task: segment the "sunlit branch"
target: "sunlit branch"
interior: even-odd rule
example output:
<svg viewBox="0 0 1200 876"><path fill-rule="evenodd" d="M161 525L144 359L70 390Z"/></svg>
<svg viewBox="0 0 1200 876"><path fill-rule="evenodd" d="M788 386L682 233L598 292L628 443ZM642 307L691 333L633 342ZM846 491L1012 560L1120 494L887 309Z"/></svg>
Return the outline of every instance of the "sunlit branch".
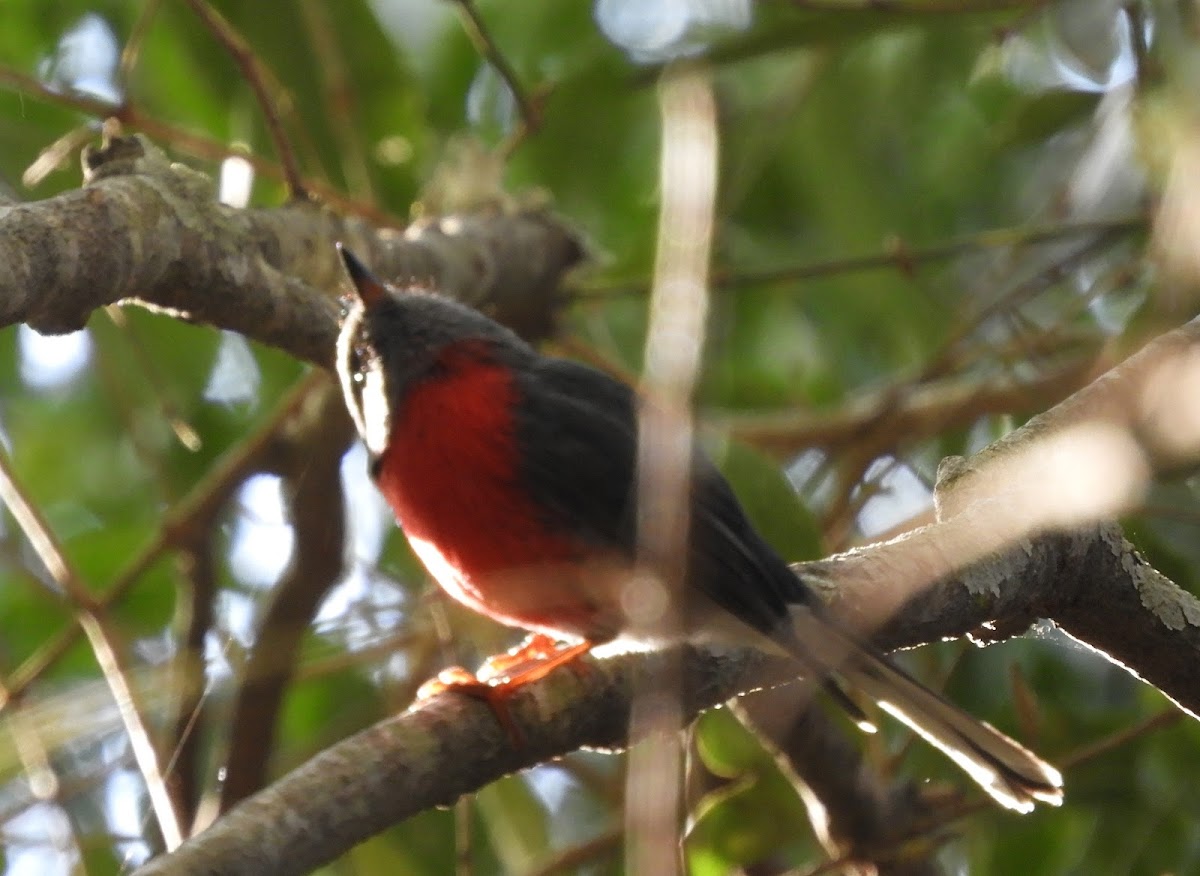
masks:
<svg viewBox="0 0 1200 876"><path fill-rule="evenodd" d="M691 449L694 432L691 405L701 359L708 307L708 278L715 219L718 155L715 96L706 70L684 66L667 72L661 87L662 149L660 161L661 205L657 235L655 271L646 344L643 387L646 399L639 409L636 486L639 572L628 586L637 588L636 597L624 599L635 636L677 640L688 598L685 579L690 506ZM631 873L669 874L679 872L678 838L682 799L681 705L677 696L681 667L671 658L657 678L643 678L634 693L630 734L644 740L630 752L625 806L626 870Z"/></svg>
<svg viewBox="0 0 1200 876"><path fill-rule="evenodd" d="M337 329L336 291L343 278L332 245L339 240L352 246L387 276L407 276L482 308L526 337L542 337L554 323L559 278L583 256L574 234L547 212L533 210L504 215L447 216L414 225L402 235L299 202L272 209L238 210L217 203L208 177L173 162L143 137L109 137L100 148L85 151L86 187L42 201L0 208L0 261L11 269L0 277L0 325L24 321L37 331L59 333L81 327L95 309L117 302L138 303L178 317L219 326L326 367L331 365ZM27 258L31 251L41 252L45 258Z"/></svg>

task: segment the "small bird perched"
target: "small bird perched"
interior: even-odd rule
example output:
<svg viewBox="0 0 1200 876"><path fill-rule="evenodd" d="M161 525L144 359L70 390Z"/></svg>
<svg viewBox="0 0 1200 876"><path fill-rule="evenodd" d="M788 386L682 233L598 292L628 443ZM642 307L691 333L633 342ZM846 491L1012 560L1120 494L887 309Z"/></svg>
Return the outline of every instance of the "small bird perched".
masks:
<svg viewBox="0 0 1200 876"><path fill-rule="evenodd" d="M434 689L511 690L600 645L630 635L620 598L634 568L636 541L637 398L632 388L586 365L541 355L512 332L466 305L421 290L387 287L347 251L340 249L356 293L338 339L337 368L348 407L371 458L370 472L423 565L451 597L499 622L534 632L532 643L509 657L495 658L478 679L460 669L442 677ZM1024 813L1038 800L1057 805L1062 799L1061 773L1013 740L927 689L828 615L821 601L755 531L725 479L698 449L691 465L691 507L681 608L683 633L691 641L720 640L790 655L858 720L863 716L842 685L866 695L949 756L1001 804Z"/></svg>

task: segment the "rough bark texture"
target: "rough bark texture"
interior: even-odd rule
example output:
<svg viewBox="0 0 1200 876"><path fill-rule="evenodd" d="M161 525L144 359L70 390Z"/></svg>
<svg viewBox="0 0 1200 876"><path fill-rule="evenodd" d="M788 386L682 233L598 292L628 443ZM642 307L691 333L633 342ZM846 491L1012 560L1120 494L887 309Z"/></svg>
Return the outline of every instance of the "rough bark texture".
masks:
<svg viewBox="0 0 1200 876"><path fill-rule="evenodd" d="M351 846L421 810L454 802L461 795L479 789L483 775L495 778L583 747L621 748L626 739L635 671L653 671L653 658L624 657L598 662L586 677L564 670L524 689L512 702L511 716L523 739L515 746L484 702L448 694L376 725L329 748L287 776L234 808L195 840L143 867L138 874L303 874L337 857ZM688 715L724 700L763 664L762 656L742 653L725 659L695 652L688 664L684 702Z"/></svg>
<svg viewBox="0 0 1200 876"><path fill-rule="evenodd" d="M424 284L484 309L527 336L544 336L553 320L556 292L563 273L582 258L582 251L574 233L545 212L447 217L398 230L377 230L305 202L269 209L238 210L217 203L208 177L171 161L156 147L138 135L111 140L101 148L85 152L85 188L46 201L0 207L0 318L0 327L23 321L41 332L62 333L82 327L94 309L121 301L134 301L181 318L222 327L324 367L331 366L337 330L337 295L342 276L332 245L342 240L384 278Z"/></svg>
<svg viewBox="0 0 1200 876"><path fill-rule="evenodd" d="M596 670L581 676L563 670L526 689L514 702L514 717L525 739L514 746L483 703L448 694L341 742L250 799L174 853L150 862L139 874L301 874L336 857L383 828L432 806L443 805L504 775L584 746L625 746L634 672L654 672L652 658L633 655L595 662ZM1173 586L1159 590L1149 606L1139 594L1139 565L1114 561L1113 530L1106 526L1069 536L1051 534L1034 537L956 569L944 551L961 531L988 525L986 516L972 510L952 525L936 523L899 540L795 568L816 583L836 584L839 605L859 606L893 602L890 584L916 576L925 588L878 631L877 641L889 648L908 647L990 626L1016 633L1040 613L1064 605L1089 606L1071 613L1065 628L1077 635L1078 611L1088 611L1109 656L1145 659L1133 667L1192 711L1199 704L1194 624L1179 622L1200 612L1198 600ZM715 653L687 651L685 715L783 679L789 669L750 652ZM848 836L871 839L855 851L866 854L881 837L853 820L888 818L903 789L873 787L857 769L845 769L839 796L831 792L827 774L806 771ZM1125 620L1144 637L1140 641L1124 642L1107 604L1093 594L1063 596L1063 567L1071 566L1070 581L1098 581L1123 603ZM915 859L904 866L925 866Z"/></svg>

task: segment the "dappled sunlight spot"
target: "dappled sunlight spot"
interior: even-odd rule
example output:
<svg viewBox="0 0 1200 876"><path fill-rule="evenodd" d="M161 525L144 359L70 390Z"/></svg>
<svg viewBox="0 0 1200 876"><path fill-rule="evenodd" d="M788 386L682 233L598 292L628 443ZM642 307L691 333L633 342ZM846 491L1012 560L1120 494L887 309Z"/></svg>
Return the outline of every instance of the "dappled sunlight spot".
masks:
<svg viewBox="0 0 1200 876"><path fill-rule="evenodd" d="M229 563L234 576L243 583L255 587L268 587L276 582L290 561L294 546L294 532L287 519L282 492L282 479L272 475L259 474L247 480L239 492L237 505L243 511L236 520L229 548Z"/></svg>
<svg viewBox="0 0 1200 876"><path fill-rule="evenodd" d="M1003 479L1007 479L1020 492L1012 511L1027 532L1050 527L1067 527L1110 518L1127 510L1140 500L1148 484L1150 470L1138 444L1125 429L1106 423L1086 423L1036 441L1027 451L1018 454L1010 465L1001 466Z"/></svg>
<svg viewBox="0 0 1200 876"><path fill-rule="evenodd" d="M115 770L105 784L104 792L106 800L104 813L111 835L118 837L138 837L146 832L145 815L143 806L144 784L139 774L130 770ZM131 865L139 865L149 858L149 848L146 843L138 841L124 843L124 861Z"/></svg>
<svg viewBox="0 0 1200 876"><path fill-rule="evenodd" d="M685 57L700 52L713 40L748 28L752 21L752 7L748 0L599 0L594 7L595 19L601 30L610 41L629 54L633 60L647 63L665 61L675 57Z"/></svg>
<svg viewBox="0 0 1200 876"><path fill-rule="evenodd" d="M825 508L836 498L838 487L836 468L829 464L829 456L825 451L815 448L810 448L801 452L786 468L785 475L791 485L810 508Z"/></svg>
<svg viewBox="0 0 1200 876"><path fill-rule="evenodd" d="M247 159L239 155L233 155L226 158L221 164L219 173L218 196L220 203L237 208L243 208L249 203L255 175L254 168Z"/></svg>
<svg viewBox="0 0 1200 876"><path fill-rule="evenodd" d="M352 550L352 561L359 564L373 565L378 562L387 538L393 527L393 516L381 494L371 480L368 471L368 460L366 448L361 442L356 442L342 459L340 474L347 512L348 539Z"/></svg>
<svg viewBox="0 0 1200 876"><path fill-rule="evenodd" d="M1151 443L1163 454L1170 458L1192 459L1200 446L1200 350L1190 347L1160 361L1152 372L1147 375L1140 401L1140 417Z"/></svg>
<svg viewBox="0 0 1200 876"><path fill-rule="evenodd" d="M223 330L215 362L202 395L206 401L222 405L252 404L258 401L261 381L261 371L247 341L241 334Z"/></svg>
<svg viewBox="0 0 1200 876"><path fill-rule="evenodd" d="M344 579L329 592L322 602L314 619L314 626L319 630L343 629L342 621L347 618L354 606L367 598L369 585L369 580L361 568L353 568Z"/></svg>
<svg viewBox="0 0 1200 876"><path fill-rule="evenodd" d="M507 85L490 64L485 63L480 65L467 92L467 117L474 127L495 127L507 135L512 131L518 118L516 101Z"/></svg>
<svg viewBox="0 0 1200 876"><path fill-rule="evenodd" d="M382 138L376 144L372 154L376 161L386 167L395 167L403 165L411 161L415 154L415 150L410 140L402 135L394 134Z"/></svg>
<svg viewBox="0 0 1200 876"><path fill-rule="evenodd" d="M597 806L597 789L580 780L572 768L572 764L581 763L597 779L614 780L618 761L605 755L585 754L576 752L566 761L543 763L522 774L531 791L545 810L552 847L563 848L592 840L596 834L594 818L587 817Z"/></svg>
<svg viewBox="0 0 1200 876"><path fill-rule="evenodd" d="M650 573L643 569L636 572L627 578L620 595L622 609L629 622L630 629L647 631L656 629L664 620L670 604L670 596L664 581L658 576Z"/></svg>
<svg viewBox="0 0 1200 876"><path fill-rule="evenodd" d="M28 388L38 390L56 389L76 378L87 366L91 360L92 344L90 335L86 329L63 335L42 335L23 324L18 326L19 366L21 378Z"/></svg>
<svg viewBox="0 0 1200 876"><path fill-rule="evenodd" d="M78 864L71 824L64 810L60 806L42 803L31 806L7 820L4 825L4 876L44 876L48 874L76 872L73 867Z"/></svg>
<svg viewBox="0 0 1200 876"><path fill-rule="evenodd" d="M349 571L342 581L332 589L323 601L314 621L313 630L315 635L332 640L350 651L369 649L386 639L394 637L396 631L402 630L408 619L409 609L407 594L396 583L361 566L357 566Z"/></svg>
<svg viewBox="0 0 1200 876"><path fill-rule="evenodd" d="M116 103L120 102L121 94L115 77L120 48L112 28L104 18L94 13L86 13L60 37L53 55L43 59L38 68L39 77L48 84L95 96Z"/></svg>
<svg viewBox="0 0 1200 876"><path fill-rule="evenodd" d="M932 505L932 492L911 467L891 457L881 457L871 464L863 479L875 492L863 504L858 515L858 526L865 537L872 538L897 526L925 511Z"/></svg>
<svg viewBox="0 0 1200 876"><path fill-rule="evenodd" d="M209 630L204 637L204 668L206 678L209 684L232 681L236 674L236 670L230 658L230 640L216 630ZM249 644L252 619L252 612L249 603L239 595L220 603L223 594L218 594L218 616L228 620L233 615L234 624L229 625L241 631L244 635L238 637L243 644Z"/></svg>
<svg viewBox="0 0 1200 876"><path fill-rule="evenodd" d="M1101 92L1108 91L1132 80L1136 74L1137 66L1129 17L1123 14L1114 15L1111 6L1102 3L1072 5L1067 18L1047 19L1042 27L1011 31L984 52L976 74L998 68L1017 85L1034 92L1055 89Z"/></svg>

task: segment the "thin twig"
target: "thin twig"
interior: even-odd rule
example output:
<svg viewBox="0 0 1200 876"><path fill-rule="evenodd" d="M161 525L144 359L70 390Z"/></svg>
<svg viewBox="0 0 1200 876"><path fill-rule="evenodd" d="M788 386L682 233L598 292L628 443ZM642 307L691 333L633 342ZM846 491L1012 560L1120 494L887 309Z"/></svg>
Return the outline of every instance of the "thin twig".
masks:
<svg viewBox="0 0 1200 876"><path fill-rule="evenodd" d="M366 148L355 104L355 90L351 81L344 54L329 14L330 6L323 0L302 0L300 7L305 27L314 50L316 63L323 82L323 96L331 131L338 143L338 152L347 187L352 196L373 204L376 199L370 174Z"/></svg>
<svg viewBox="0 0 1200 876"><path fill-rule="evenodd" d="M254 93L261 109L291 196L294 200L306 200L308 195L296 156L283 126L276 103L267 85L268 71L266 66L236 29L214 8L205 0L185 0L230 55Z"/></svg>
<svg viewBox="0 0 1200 876"><path fill-rule="evenodd" d="M909 248L901 241L893 241L881 252L755 271L736 272L728 269L715 272L712 279L713 287L724 290L797 281L871 270L892 269L908 274L916 265L933 263L976 252L1046 243L1073 237L1111 233L1122 234L1137 232L1147 227L1146 216L1140 214L1116 218L1024 227L1007 227L972 233L920 248ZM644 281L586 284L577 290L581 301L646 294L649 285Z"/></svg>
<svg viewBox="0 0 1200 876"><path fill-rule="evenodd" d="M593 863L599 858L612 856L617 850L625 834L620 828L612 828L591 839L569 847L553 855L526 873L526 876L551 876L568 872L574 872L579 868L587 864Z"/></svg>
<svg viewBox="0 0 1200 876"><path fill-rule="evenodd" d="M107 607L120 600L165 551L177 545L189 543L190 534L195 528L204 529L212 518L224 505L231 491L259 466L263 456L274 441L280 427L306 399L311 391L329 377L322 371L313 371L299 381L256 432L225 454L187 496L169 511L157 533L116 576L107 591L95 599L97 607ZM8 685L11 700L0 702L0 713L9 701L21 698L31 685L62 658L79 637L80 629L72 625L45 643L13 673Z"/></svg>
<svg viewBox="0 0 1200 876"><path fill-rule="evenodd" d="M70 130L42 149L36 158L26 168L22 175L22 184L28 188L33 188L40 184L47 176L66 165L68 157L77 153L85 144L96 136L96 122L88 122Z"/></svg>
<svg viewBox="0 0 1200 876"><path fill-rule="evenodd" d="M980 308L965 320L941 345L941 351L925 364L918 379L923 381L944 374L950 370L958 346L977 331L989 320L1005 312L1015 312L1018 307L1034 299L1066 278L1070 273L1079 269L1100 252L1116 244L1124 235L1138 227L1121 220L1098 232L1096 236L1056 259Z"/></svg>
<svg viewBox="0 0 1200 876"><path fill-rule="evenodd" d="M18 525L53 578L75 603L77 623L88 640L118 709L150 798L151 804L168 851L182 844L182 831L158 761L158 756L147 726L139 708L121 656L117 637L104 617L102 608L70 564L57 540L35 506L27 497L15 478L7 453L0 451L0 498L9 509Z"/></svg>
<svg viewBox="0 0 1200 876"><path fill-rule="evenodd" d="M181 445L188 451L197 452L201 447L202 442L194 427L182 416L178 404L171 396L170 389L162 378L162 369L157 366L139 333L130 322L124 310L115 304L104 308L105 313L123 336L141 374L157 400L161 415Z"/></svg>
<svg viewBox="0 0 1200 876"><path fill-rule="evenodd" d="M152 138L166 142L179 152L208 161L219 162L234 154L246 160L256 172L272 179L286 181L285 171L278 163L254 154L249 154L227 143L197 134L183 128L162 121L149 113L144 113L131 103L114 103L85 94L51 89L34 78L12 69L0 66L0 84L51 104L72 109L100 119L114 118L127 128L141 131ZM307 179L304 189L340 212L365 218L382 227L399 227L405 224L404 220L372 204L366 204L348 197L333 187L318 180Z"/></svg>
<svg viewBox="0 0 1200 876"><path fill-rule="evenodd" d="M530 134L537 131L541 123L540 111L534 101L526 94L518 76L510 63L494 41L472 0L451 0L459 10L465 32L473 45L500 77L505 84L518 108L524 130L522 134Z"/></svg>
<svg viewBox="0 0 1200 876"><path fill-rule="evenodd" d="M1066 755L1058 758L1058 762L1064 771L1072 769L1084 763L1095 759L1137 739L1179 723L1185 716L1184 711L1174 708L1164 710L1129 727L1080 747Z"/></svg>
<svg viewBox="0 0 1200 876"><path fill-rule="evenodd" d="M122 50L118 67L116 78L123 94L127 92L129 84L129 79L140 57L140 51L150 27L162 4L162 0L145 0L140 13L133 26Z"/></svg>
<svg viewBox="0 0 1200 876"><path fill-rule="evenodd" d="M198 729L207 692L205 688L205 642L214 625L218 592L218 579L214 529L207 529L201 534L197 532L192 542L181 547L179 559L180 571L188 586L180 588L177 629L182 629L175 659L169 669L173 674L172 687L179 692L173 703L173 750L166 766L171 788L179 804L177 808L185 822L195 825L202 795L200 770L203 763L201 734Z"/></svg>

